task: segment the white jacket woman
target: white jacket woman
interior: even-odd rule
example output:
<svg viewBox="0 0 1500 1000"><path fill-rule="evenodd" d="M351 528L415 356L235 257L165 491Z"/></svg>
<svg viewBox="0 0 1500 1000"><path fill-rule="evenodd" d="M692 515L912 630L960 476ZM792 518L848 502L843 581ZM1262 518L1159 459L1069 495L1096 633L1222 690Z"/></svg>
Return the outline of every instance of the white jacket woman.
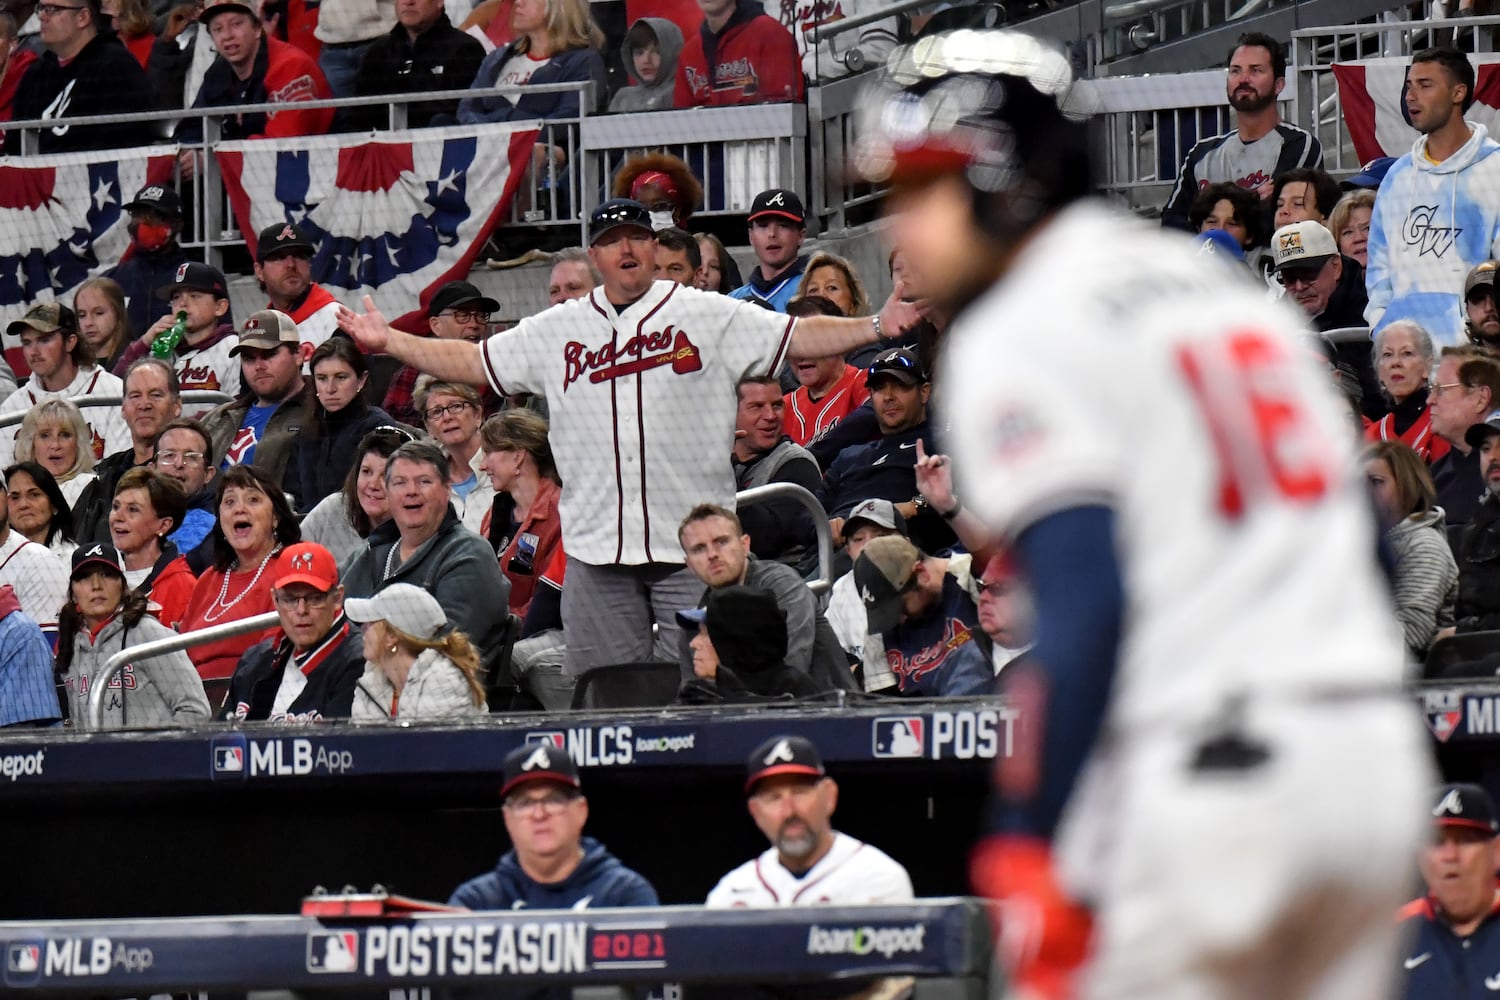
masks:
<svg viewBox="0 0 1500 1000"><path fill-rule="evenodd" d="M486 712L483 690L477 679L479 654L465 634L450 629L441 606L433 596L414 585L398 583L385 587L369 599L347 599L344 611L351 621L362 623L366 668L355 695L351 718L356 722L389 721L415 721L482 717Z"/></svg>

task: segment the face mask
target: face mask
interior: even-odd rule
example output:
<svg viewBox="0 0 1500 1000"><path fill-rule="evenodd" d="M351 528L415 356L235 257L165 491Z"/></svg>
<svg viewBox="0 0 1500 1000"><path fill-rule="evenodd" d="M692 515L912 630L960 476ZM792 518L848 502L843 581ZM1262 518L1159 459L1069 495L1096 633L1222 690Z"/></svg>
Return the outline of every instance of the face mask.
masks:
<svg viewBox="0 0 1500 1000"><path fill-rule="evenodd" d="M160 249L168 244L172 237L172 230L170 225L160 225L143 222L136 225L135 242L143 251L152 252Z"/></svg>
<svg viewBox="0 0 1500 1000"><path fill-rule="evenodd" d="M672 211L651 211L649 214L653 229L658 232L675 226L676 225Z"/></svg>

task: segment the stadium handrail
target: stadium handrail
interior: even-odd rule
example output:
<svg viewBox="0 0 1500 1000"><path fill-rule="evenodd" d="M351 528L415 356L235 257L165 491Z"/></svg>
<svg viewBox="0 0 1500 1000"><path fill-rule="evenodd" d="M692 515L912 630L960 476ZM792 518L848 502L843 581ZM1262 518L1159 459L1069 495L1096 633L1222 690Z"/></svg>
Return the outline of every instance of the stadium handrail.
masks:
<svg viewBox="0 0 1500 1000"><path fill-rule="evenodd" d="M992 970L992 941L983 900L949 896L891 905L708 909L697 905L624 909L534 910L434 913L362 919L267 915L0 923L0 945L6 951L5 986L15 994L50 995L104 992L138 995L194 989L223 990L271 989L364 990L446 984L522 984L555 987L681 982L698 984L818 982L904 976L963 981L942 996L982 996Z"/></svg>
<svg viewBox="0 0 1500 1000"><path fill-rule="evenodd" d="M89 696L88 712L91 729L99 729L103 723L105 702L111 681L124 666L133 660L175 652L205 643L277 626L280 620L277 612L267 612L257 616L211 626L204 629L177 634L124 648L109 658L96 678ZM821 594L832 585L832 545L831 530L823 507L808 489L792 483L773 483L736 493L736 506L751 505L777 500L791 499L806 507L813 516L818 549L818 576L806 584L814 594Z"/></svg>
<svg viewBox="0 0 1500 1000"><path fill-rule="evenodd" d="M184 404L197 404L204 403L218 405L233 401L236 397L217 390L183 390L180 395L180 401ZM67 397L69 401L82 408L109 407L119 407L123 405L123 397L117 394L96 394L87 396ZM0 415L0 430L20 424L25 418L29 411Z"/></svg>

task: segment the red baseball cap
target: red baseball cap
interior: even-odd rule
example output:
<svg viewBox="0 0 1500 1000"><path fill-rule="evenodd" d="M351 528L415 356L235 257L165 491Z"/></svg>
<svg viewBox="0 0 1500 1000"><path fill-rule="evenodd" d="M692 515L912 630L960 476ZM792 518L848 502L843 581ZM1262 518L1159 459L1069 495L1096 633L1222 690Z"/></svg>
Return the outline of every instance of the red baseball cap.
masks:
<svg viewBox="0 0 1500 1000"><path fill-rule="evenodd" d="M304 584L326 593L338 586L339 579L336 561L330 551L321 545L309 542L300 542L284 549L277 561L273 586L279 588L298 583Z"/></svg>

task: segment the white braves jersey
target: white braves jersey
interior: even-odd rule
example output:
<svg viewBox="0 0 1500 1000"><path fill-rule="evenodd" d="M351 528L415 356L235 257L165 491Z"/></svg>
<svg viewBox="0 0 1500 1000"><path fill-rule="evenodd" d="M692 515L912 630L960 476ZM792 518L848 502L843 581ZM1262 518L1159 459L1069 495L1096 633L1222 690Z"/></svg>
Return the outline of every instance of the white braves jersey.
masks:
<svg viewBox="0 0 1500 1000"><path fill-rule="evenodd" d="M0 585L11 585L23 612L50 635L57 631L59 610L69 598L69 566L46 546L28 540L16 530L9 530L4 542L0 544Z"/></svg>
<svg viewBox="0 0 1500 1000"><path fill-rule="evenodd" d="M238 345L238 336L225 336L202 347L179 350L173 361L182 391L218 391L237 397L241 387L241 364L238 356L231 357L229 353ZM219 404L207 403L184 405L183 418L200 418Z"/></svg>
<svg viewBox="0 0 1500 1000"><path fill-rule="evenodd" d="M962 312L946 340L942 372L945 398L964 401L965 419L953 422L950 441L960 493L969 509L1009 539L1048 514L1101 503L1113 509L1127 606L1110 725L1127 732L1194 724L1240 691L1296 698L1298 690L1398 685L1402 677L1402 641L1377 564L1374 528L1346 408L1318 364L1302 316L1282 303L1268 302L1260 285L1196 254L1190 241L1087 202L1064 211L1026 247L1015 270Z"/></svg>
<svg viewBox="0 0 1500 1000"><path fill-rule="evenodd" d="M795 320L751 304L658 279L644 296L618 315L600 287L585 297L556 305L484 341L482 355L487 378L499 394L527 392L545 396L553 420L549 438L563 486L559 510L569 555L592 565L684 562L677 534L680 521L696 505L708 502L734 508L735 486L730 462L737 409L735 385L743 374L775 374L787 355Z"/></svg>
<svg viewBox="0 0 1500 1000"><path fill-rule="evenodd" d="M51 392L44 389L38 376L32 374L23 385L0 404L0 415L23 414L45 401L56 399L70 399L78 406L92 433L92 442L83 443L92 448L95 460L133 447L133 441L119 401L108 405L90 405L86 398L93 395L110 396L118 400L123 397L123 384L120 379L97 365L80 368L73 380L63 390ZM0 430L0 469L14 463L14 443L20 427L19 423Z"/></svg>
<svg viewBox="0 0 1500 1000"><path fill-rule="evenodd" d="M914 894L909 875L902 866L880 850L842 833L835 832L834 844L826 855L800 878L783 867L774 847L725 875L706 898L705 906L713 908L798 906L811 905L849 905L912 902Z"/></svg>
<svg viewBox="0 0 1500 1000"><path fill-rule="evenodd" d="M840 78L851 72L844 58L853 48L861 49L865 67L882 66L898 42L899 25L895 16L813 42L812 35L815 28L832 25L839 21L873 13L888 5L876 0L780 0L779 20L795 38L802 61L803 73L811 80Z"/></svg>

